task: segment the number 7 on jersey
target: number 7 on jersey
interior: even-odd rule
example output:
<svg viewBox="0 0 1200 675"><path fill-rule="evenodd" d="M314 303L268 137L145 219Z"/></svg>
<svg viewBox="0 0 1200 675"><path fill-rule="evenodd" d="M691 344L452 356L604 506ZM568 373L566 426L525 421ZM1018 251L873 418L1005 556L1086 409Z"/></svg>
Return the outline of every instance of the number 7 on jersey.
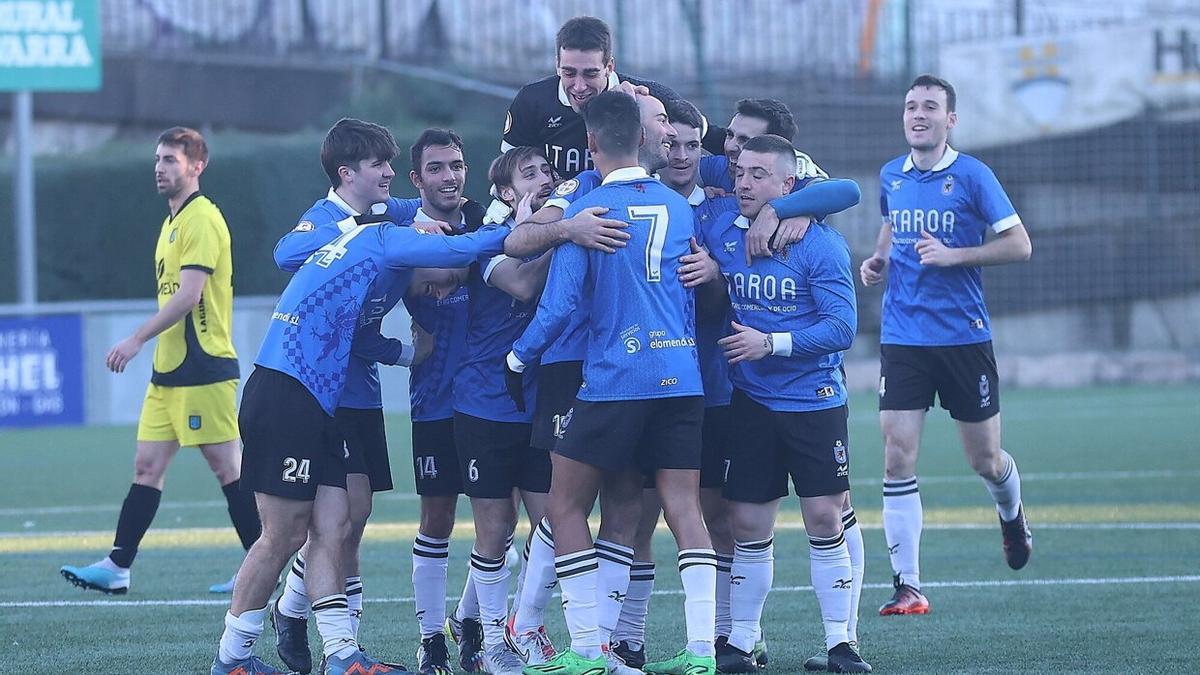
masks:
<svg viewBox="0 0 1200 675"><path fill-rule="evenodd" d="M661 272L662 252L665 245L669 219L669 213L666 205L627 206L629 220L643 220L649 222L649 230L645 253L646 273L647 281L651 283L661 282Z"/></svg>

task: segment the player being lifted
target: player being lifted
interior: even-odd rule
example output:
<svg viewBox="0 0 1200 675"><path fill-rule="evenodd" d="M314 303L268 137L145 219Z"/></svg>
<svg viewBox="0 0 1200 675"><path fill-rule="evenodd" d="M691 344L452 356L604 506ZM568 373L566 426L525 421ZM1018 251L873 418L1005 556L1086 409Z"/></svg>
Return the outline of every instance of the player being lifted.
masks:
<svg viewBox="0 0 1200 675"><path fill-rule="evenodd" d="M289 558L308 540L304 580L323 645L325 675L396 672L363 653L355 639L342 571L345 540L350 524L343 442L333 416L345 386L354 333L364 302L390 288L377 283L383 270L397 270L410 276L413 267L461 267L481 255L499 252L509 229L504 226L455 237L427 234L389 223L357 224L313 253L297 271L280 297L245 391L239 418L244 449L243 472L247 486L255 492L264 532L247 555L239 574L211 673L278 673L252 654L253 645L261 633L271 591ZM389 171L382 168L396 154L395 143L385 131L387 144L349 170L357 172L368 166L381 176Z"/></svg>
<svg viewBox="0 0 1200 675"><path fill-rule="evenodd" d="M644 92L663 101L679 98L673 90L656 82L617 73L614 67L612 33L606 23L595 17L581 16L570 19L561 26L556 36L555 53L556 75L525 85L513 99L506 116L501 151L518 146L532 146L543 150L548 161L561 178L568 179L593 167L587 144L585 126L581 112L589 100L623 82L645 87ZM709 151L720 153L722 139L720 130L714 128L705 139Z"/></svg>
<svg viewBox="0 0 1200 675"><path fill-rule="evenodd" d="M1019 474L1014 459L1001 448L999 388L988 315L983 298L980 267L1028 260L1032 250L1027 231L992 171L983 163L948 146L948 137L956 122L954 89L946 80L924 74L915 79L906 96L902 123L910 152L885 164L880 171L882 224L874 254L862 263L859 275L868 287L888 280L883 300L881 335L880 420L884 438L883 523L894 574L895 594L880 610L880 615L929 613L929 603L920 589L919 546L923 520L916 468L925 415L936 397L957 423L964 452L997 505L1007 563L1014 571L1026 566L1033 546L1022 505ZM989 228L997 235L986 241Z"/></svg>
<svg viewBox="0 0 1200 675"><path fill-rule="evenodd" d="M738 156L736 190L739 212L725 213L704 225L704 238L720 265L726 283L706 286L706 291L727 292L731 305L733 333L719 341L730 363L732 434L741 442L729 456L724 495L730 502L735 546L731 573L741 581L730 589L732 631L716 655L722 672L757 672L753 648L760 635L760 617L773 577L773 531L780 500L787 495L789 473L797 492L810 545L810 570L825 629L829 671L868 672L870 668L851 647L848 631L852 607L851 591L853 572L840 516L849 491L849 451L845 384L841 368L842 352L850 347L857 325L854 290L846 242L835 230L817 221L808 224L798 242L778 250L774 256L748 262L743 250L751 220L767 201L789 193L795 181L795 148L781 136L765 135L748 140Z"/></svg>
<svg viewBox="0 0 1200 675"><path fill-rule="evenodd" d="M613 256L567 244L554 253L549 280L532 325L514 346L507 363L516 372L539 356L549 340L566 328L572 313L586 316L585 376L574 406L560 422L561 434L553 455L553 484L548 510L554 530L557 575L562 589L571 645L546 664L528 666L524 672L599 675L608 671L597 611L597 582L600 552L594 547L586 519L602 486L639 498L643 471L655 472L665 514L679 545L679 566L684 588L688 644L671 660L646 665L645 672L702 674L715 672L713 633L715 559L697 502L700 430L703 409L702 390L694 345L693 293L678 280L679 258L689 253L692 238L691 215L687 201L653 179L638 164L638 148L644 138L637 101L623 92L607 92L596 97L585 110L589 149L604 178L601 186L570 206L566 216L594 205L606 206L629 224L632 245ZM601 288L622 291L596 293Z"/></svg>

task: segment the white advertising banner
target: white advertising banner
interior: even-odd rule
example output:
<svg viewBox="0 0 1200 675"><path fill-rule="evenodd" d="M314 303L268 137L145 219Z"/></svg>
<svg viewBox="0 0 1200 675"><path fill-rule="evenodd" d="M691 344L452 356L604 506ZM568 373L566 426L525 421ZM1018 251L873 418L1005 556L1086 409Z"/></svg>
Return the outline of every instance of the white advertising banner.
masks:
<svg viewBox="0 0 1200 675"><path fill-rule="evenodd" d="M994 41L951 44L940 49L941 75L956 87L959 120L954 133L955 146L965 149L992 146L1096 128L1139 115L1147 109L1200 108L1200 19L1146 22L1052 37L1020 37Z"/></svg>

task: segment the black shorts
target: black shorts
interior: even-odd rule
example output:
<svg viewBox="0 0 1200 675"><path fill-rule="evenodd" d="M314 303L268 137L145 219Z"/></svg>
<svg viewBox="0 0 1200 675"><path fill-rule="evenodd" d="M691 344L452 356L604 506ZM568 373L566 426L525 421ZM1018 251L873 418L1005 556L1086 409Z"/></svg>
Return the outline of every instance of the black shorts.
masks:
<svg viewBox="0 0 1200 675"><path fill-rule="evenodd" d="M942 347L924 347L881 344L880 410L927 410L933 406L935 392L941 406L948 411L953 419L964 422L982 422L999 413L999 386L996 363L991 341L974 344Z"/></svg>
<svg viewBox="0 0 1200 675"><path fill-rule="evenodd" d="M462 488L455 444L453 418L429 421L413 421L411 425L412 447L415 485L417 494L423 496L456 496L462 492Z"/></svg>
<svg viewBox="0 0 1200 675"><path fill-rule="evenodd" d="M830 409L806 412L774 412L736 389L731 402L732 434L737 440L737 447L731 454L722 495L728 500L746 503L764 503L787 496L789 474L799 497L810 497L837 494L849 490L848 410L845 405Z"/></svg>
<svg viewBox="0 0 1200 675"><path fill-rule="evenodd" d="M538 386L532 427L531 446L549 451L555 449L556 441L562 436L562 427L564 418L573 405L582 383L582 361L570 361L538 366Z"/></svg>
<svg viewBox="0 0 1200 675"><path fill-rule="evenodd" d="M734 437L731 430L732 421L731 406L726 405L705 408L702 432L702 460L700 480L700 488L721 488L725 482L726 467Z"/></svg>
<svg viewBox="0 0 1200 675"><path fill-rule="evenodd" d="M701 468L701 442L704 408L702 395L656 399L609 401L576 401L562 423L562 437L556 445L554 453L609 471L639 470L649 475L660 469L684 469L697 470Z"/></svg>
<svg viewBox="0 0 1200 675"><path fill-rule="evenodd" d="M315 498L318 485L346 488L346 467L343 443L334 419L326 414L312 394L295 378L277 371L257 366L246 381L238 417L242 445L241 484L244 489L290 499L311 501Z"/></svg>
<svg viewBox="0 0 1200 675"><path fill-rule="evenodd" d="M454 418L454 430L463 492L472 498L506 499L511 497L514 488L537 493L548 493L550 488L551 465L548 451L530 447L531 424L492 421L457 412Z"/></svg>
<svg viewBox="0 0 1200 675"><path fill-rule="evenodd" d="M347 474L365 474L368 478L373 492L388 491L393 489L393 484L387 445L384 415L382 409L366 409L338 408L335 412L335 418L339 432L345 444Z"/></svg>

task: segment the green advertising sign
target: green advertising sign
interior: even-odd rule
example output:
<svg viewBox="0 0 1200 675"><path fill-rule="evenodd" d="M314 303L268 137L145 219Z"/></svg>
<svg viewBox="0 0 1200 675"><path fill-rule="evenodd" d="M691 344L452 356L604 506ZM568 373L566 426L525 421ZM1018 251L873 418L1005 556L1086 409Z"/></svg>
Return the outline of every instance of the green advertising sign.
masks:
<svg viewBox="0 0 1200 675"><path fill-rule="evenodd" d="M57 1L53 0L0 0L0 91L94 91L101 87L101 53L100 0Z"/></svg>

